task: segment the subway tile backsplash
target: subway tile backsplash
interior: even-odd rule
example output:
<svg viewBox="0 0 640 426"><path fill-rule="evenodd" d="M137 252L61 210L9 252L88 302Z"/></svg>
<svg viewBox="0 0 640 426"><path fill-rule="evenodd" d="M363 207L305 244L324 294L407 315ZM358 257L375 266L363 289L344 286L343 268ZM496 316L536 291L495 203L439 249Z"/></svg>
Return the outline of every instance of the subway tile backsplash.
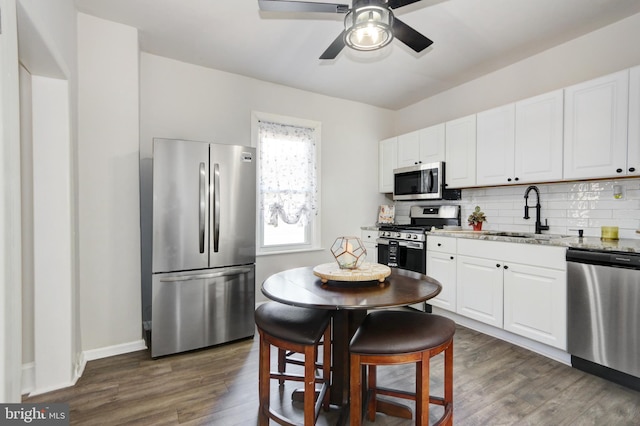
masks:
<svg viewBox="0 0 640 426"><path fill-rule="evenodd" d="M571 235L577 235L579 229L583 229L585 236L600 237L600 226L618 226L620 238L640 238L636 230L640 229L640 178L543 184L536 185L540 192L541 215L542 223L547 220L550 230L544 233ZM418 202L396 202L396 223L409 223L409 207L415 205L460 204L463 229L470 229L466 220L475 206L480 206L488 220L483 225L483 230L493 230L517 232L534 232L536 195L534 191L530 191L528 200L530 220L523 219L525 202L524 195L528 185L513 185L515 186L465 189L462 190L462 200L450 201L445 200ZM616 199L613 194L613 185L620 185L622 189L622 198Z"/></svg>

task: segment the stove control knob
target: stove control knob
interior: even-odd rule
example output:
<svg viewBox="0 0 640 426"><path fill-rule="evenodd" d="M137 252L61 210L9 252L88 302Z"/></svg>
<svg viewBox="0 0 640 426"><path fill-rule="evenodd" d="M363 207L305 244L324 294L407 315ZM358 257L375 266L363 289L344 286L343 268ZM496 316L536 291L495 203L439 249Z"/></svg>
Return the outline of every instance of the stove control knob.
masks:
<svg viewBox="0 0 640 426"><path fill-rule="evenodd" d="M396 238L401 238L402 234L400 232L396 232L398 233L395 233Z"/></svg>
<svg viewBox="0 0 640 426"><path fill-rule="evenodd" d="M413 239L418 239L418 235L416 234L414 234L413 237Z"/></svg>

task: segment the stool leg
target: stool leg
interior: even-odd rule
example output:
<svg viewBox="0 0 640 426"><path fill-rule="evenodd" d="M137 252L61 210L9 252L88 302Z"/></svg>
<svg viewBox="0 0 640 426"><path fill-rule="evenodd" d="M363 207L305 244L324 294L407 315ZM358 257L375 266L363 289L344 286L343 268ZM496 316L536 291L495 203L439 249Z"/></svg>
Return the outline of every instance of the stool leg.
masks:
<svg viewBox="0 0 640 426"><path fill-rule="evenodd" d="M323 352L323 379L325 384L327 388L323 402L323 407L325 411L329 411L330 399L331 368L331 327L327 327L324 335Z"/></svg>
<svg viewBox="0 0 640 426"><path fill-rule="evenodd" d="M453 339L449 346L445 351L444 358L445 356L445 365L444 390L445 410L449 405L451 408L451 414L446 424L451 425L453 424Z"/></svg>
<svg viewBox="0 0 640 426"><path fill-rule="evenodd" d="M286 352L284 349L278 348L278 372L283 374L286 370ZM280 386L284 384L284 379L280 379L279 382Z"/></svg>
<svg viewBox="0 0 640 426"><path fill-rule="evenodd" d="M416 365L416 426L428 426L429 422L429 397L430 393L429 389L430 351L423 351L421 359Z"/></svg>
<svg viewBox="0 0 640 426"><path fill-rule="evenodd" d="M259 410L258 417L260 426L268 426L269 420L267 413L269 409L270 399L270 344L260 335L259 366Z"/></svg>
<svg viewBox="0 0 640 426"><path fill-rule="evenodd" d="M350 426L360 426L362 422L362 376L361 371L360 356L356 354L351 354L350 359Z"/></svg>
<svg viewBox="0 0 640 426"><path fill-rule="evenodd" d="M317 353L317 346L310 346L305 348L304 359L305 357L304 368L304 408L303 406L304 414L304 425L307 426L315 425L315 360Z"/></svg>
<svg viewBox="0 0 640 426"><path fill-rule="evenodd" d="M375 420L377 409L377 365L367 365L368 372L367 385L367 394L369 398L367 409L367 417L369 421L374 422Z"/></svg>

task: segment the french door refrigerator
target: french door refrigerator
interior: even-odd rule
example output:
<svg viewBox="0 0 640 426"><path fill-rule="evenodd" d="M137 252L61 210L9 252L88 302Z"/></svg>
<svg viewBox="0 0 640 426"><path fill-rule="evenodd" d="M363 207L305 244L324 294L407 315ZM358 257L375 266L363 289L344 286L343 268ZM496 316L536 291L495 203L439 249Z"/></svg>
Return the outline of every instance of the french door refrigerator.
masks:
<svg viewBox="0 0 640 426"><path fill-rule="evenodd" d="M152 187L152 269L150 300L143 301L143 315L151 303L151 357L161 356L196 349L254 336L255 274L256 179L255 149L251 147L157 138L153 140Z"/></svg>

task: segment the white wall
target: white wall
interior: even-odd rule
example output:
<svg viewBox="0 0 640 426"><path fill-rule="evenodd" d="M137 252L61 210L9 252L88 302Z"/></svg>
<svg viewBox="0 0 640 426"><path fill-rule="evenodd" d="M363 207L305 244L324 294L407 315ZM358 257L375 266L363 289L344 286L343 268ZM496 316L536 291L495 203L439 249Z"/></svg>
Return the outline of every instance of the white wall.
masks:
<svg viewBox="0 0 640 426"><path fill-rule="evenodd" d="M0 178L2 182L0 189L0 275L2 282L0 286L0 402L15 403L20 402L21 326L21 312L20 305L21 281L20 190L20 177L19 110L17 29L15 0L0 0L2 34L0 38Z"/></svg>
<svg viewBox="0 0 640 426"><path fill-rule="evenodd" d="M138 42L136 29L83 14L78 14L79 123L78 131L79 193L79 250L81 290L80 297L80 313L83 351L101 350L106 355L144 347L141 337L141 323L138 164L139 131L138 94Z"/></svg>
<svg viewBox="0 0 640 426"><path fill-rule="evenodd" d="M257 286L270 274L291 267L320 264L331 259L328 249L338 235L359 235L361 225L376 222L378 206L385 198L377 192L377 141L392 130L390 111L362 104L329 97L184 63L149 54L142 53L140 74L141 112L141 132L140 147L142 159L151 156L152 137L182 138L233 144L256 145L251 139L251 110L322 122L321 182L322 242L325 251L285 255L271 255L257 258Z"/></svg>
<svg viewBox="0 0 640 426"><path fill-rule="evenodd" d="M546 51L467 83L424 100L395 113L396 134L401 134L431 125L479 112L525 98L544 93L616 71L640 64L640 50L635 46L635 41L640 39L640 13Z"/></svg>
<svg viewBox="0 0 640 426"><path fill-rule="evenodd" d="M24 272L23 307L25 314L23 318L24 348L23 363L23 392L40 391L67 385L74 380L80 361L80 344L78 310L77 244L76 135L77 87L75 6L73 0L56 0L45 2L34 0L19 0L17 6L19 53L20 62L28 72L22 74L23 78L39 80L33 92L23 91L20 96L31 96L35 99L21 99L21 114L31 114L27 109L32 105L34 109L33 122L24 117L22 139L23 194L23 268ZM38 160L38 168L35 174L29 158L23 158L31 154ZM36 147L31 151L31 134L24 126L31 126ZM40 302L38 309L34 309L34 299ZM31 189L29 177L35 181ZM37 336L46 336L41 341Z"/></svg>

